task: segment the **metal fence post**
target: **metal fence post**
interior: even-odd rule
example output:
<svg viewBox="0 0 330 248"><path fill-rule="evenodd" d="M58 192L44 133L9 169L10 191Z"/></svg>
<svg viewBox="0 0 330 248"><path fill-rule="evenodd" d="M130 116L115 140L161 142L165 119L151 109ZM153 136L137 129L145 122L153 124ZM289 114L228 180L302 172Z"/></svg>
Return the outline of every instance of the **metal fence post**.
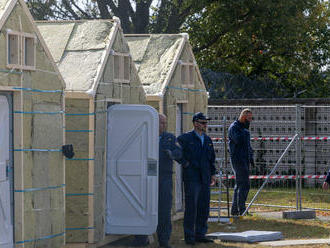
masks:
<svg viewBox="0 0 330 248"><path fill-rule="evenodd" d="M301 105L296 105L296 134L298 135L296 141L296 209L301 211L302 209L301 201L302 197L302 193L301 184L302 184L301 177L302 173L301 169L301 119L302 115L301 110Z"/></svg>
<svg viewBox="0 0 330 248"><path fill-rule="evenodd" d="M229 200L229 182L228 175L228 162L227 139L227 135L226 118L227 120L226 116L224 116L223 121L223 131L224 149L224 162L226 170L225 177L226 175L225 183L224 183L226 187L226 191L227 209L227 214L228 218L230 217Z"/></svg>

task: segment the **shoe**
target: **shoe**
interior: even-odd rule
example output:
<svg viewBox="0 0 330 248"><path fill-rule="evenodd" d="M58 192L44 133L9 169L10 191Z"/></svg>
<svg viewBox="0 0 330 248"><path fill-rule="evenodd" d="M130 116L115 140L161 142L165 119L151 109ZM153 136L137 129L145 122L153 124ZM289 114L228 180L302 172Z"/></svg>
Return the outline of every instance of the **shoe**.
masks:
<svg viewBox="0 0 330 248"><path fill-rule="evenodd" d="M193 240L185 240L185 243L188 245L195 245L195 241Z"/></svg>
<svg viewBox="0 0 330 248"><path fill-rule="evenodd" d="M172 248L172 246L168 244L160 244L159 248L160 247L165 248Z"/></svg>
<svg viewBox="0 0 330 248"><path fill-rule="evenodd" d="M245 216L252 216L252 214L248 212L244 215ZM244 211L240 214L241 217L242 215L243 217L243 215Z"/></svg>
<svg viewBox="0 0 330 248"><path fill-rule="evenodd" d="M149 241L148 236L142 235L136 235L134 240L133 241L132 246L135 247L144 247L148 246L150 242Z"/></svg>
<svg viewBox="0 0 330 248"><path fill-rule="evenodd" d="M209 239L205 237L201 238L196 238L195 241L199 243L212 243L215 242L211 239Z"/></svg>

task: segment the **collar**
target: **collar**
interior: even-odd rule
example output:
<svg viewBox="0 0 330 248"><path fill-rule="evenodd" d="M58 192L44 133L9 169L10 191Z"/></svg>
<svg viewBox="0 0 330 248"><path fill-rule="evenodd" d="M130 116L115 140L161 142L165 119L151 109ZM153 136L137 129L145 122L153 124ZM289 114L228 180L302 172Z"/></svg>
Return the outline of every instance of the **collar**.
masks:
<svg viewBox="0 0 330 248"><path fill-rule="evenodd" d="M198 135L200 134L194 130L193 129L194 134L198 137L201 138L205 136L205 133L202 133L202 135Z"/></svg>
<svg viewBox="0 0 330 248"><path fill-rule="evenodd" d="M236 121L235 121L240 128L244 128L244 124L242 123L237 119Z"/></svg>

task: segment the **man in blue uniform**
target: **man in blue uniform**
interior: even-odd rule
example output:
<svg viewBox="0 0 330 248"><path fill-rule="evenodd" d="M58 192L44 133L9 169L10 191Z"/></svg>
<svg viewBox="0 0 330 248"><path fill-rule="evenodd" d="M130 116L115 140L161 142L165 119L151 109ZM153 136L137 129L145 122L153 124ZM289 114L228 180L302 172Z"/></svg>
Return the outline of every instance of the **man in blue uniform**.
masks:
<svg viewBox="0 0 330 248"><path fill-rule="evenodd" d="M171 222L172 193L173 184L172 180L173 168L173 159L178 161L182 158L182 153L180 145L176 141L176 137L172 134L165 131L166 127L167 119L165 115L160 114L159 117L159 183L159 191L158 214L158 221L157 232L158 240L160 247L170 248L169 241L172 229Z"/></svg>
<svg viewBox="0 0 330 248"><path fill-rule="evenodd" d="M183 167L183 175L185 195L184 231L184 236L186 244L193 245L197 242L206 243L213 241L205 237L208 228L207 223L209 214L210 192L210 185L215 185L215 154L212 141L205 133L206 131L208 118L203 113L199 112L193 115L193 122L194 130L193 130L178 137L178 140L182 148L183 156L181 163Z"/></svg>
<svg viewBox="0 0 330 248"><path fill-rule="evenodd" d="M157 234L158 240L160 247L171 248L169 242L172 229L171 220L172 197L173 181L172 183L173 165L173 160L177 160L179 163L182 156L181 146L177 143L176 138L173 134L166 132L167 120L166 116L162 114L159 114L159 190L158 213L158 219ZM135 246L145 246L149 243L146 235L136 235L134 243Z"/></svg>
<svg viewBox="0 0 330 248"><path fill-rule="evenodd" d="M235 184L233 199L232 203L231 214L235 216L240 215L244 213L246 209L245 204L248 194L250 188L249 173L249 164L252 163L253 165L253 151L251 147L250 140L249 126L252 119L252 113L250 109L244 109L241 113L239 119L232 123L229 128L228 132L229 142L229 148L231 159L232 164L236 179Z"/></svg>
<svg viewBox="0 0 330 248"><path fill-rule="evenodd" d="M326 190L329 189L330 181L330 169L329 169L326 179L323 184L322 187L325 191Z"/></svg>

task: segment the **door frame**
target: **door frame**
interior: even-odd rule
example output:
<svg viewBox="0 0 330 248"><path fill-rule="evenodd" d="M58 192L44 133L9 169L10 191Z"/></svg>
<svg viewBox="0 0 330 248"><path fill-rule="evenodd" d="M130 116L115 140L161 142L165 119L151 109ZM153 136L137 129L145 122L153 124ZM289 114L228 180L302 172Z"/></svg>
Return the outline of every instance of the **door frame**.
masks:
<svg viewBox="0 0 330 248"><path fill-rule="evenodd" d="M9 158L10 158L8 174L10 189L11 193L10 194L11 217L13 228L13 244L15 244L15 231L14 206L15 208L14 201L14 164L13 143L13 139L14 135L13 134L14 130L13 123L13 96L12 92L10 92L0 91L0 96L5 96L7 100L9 108Z"/></svg>

